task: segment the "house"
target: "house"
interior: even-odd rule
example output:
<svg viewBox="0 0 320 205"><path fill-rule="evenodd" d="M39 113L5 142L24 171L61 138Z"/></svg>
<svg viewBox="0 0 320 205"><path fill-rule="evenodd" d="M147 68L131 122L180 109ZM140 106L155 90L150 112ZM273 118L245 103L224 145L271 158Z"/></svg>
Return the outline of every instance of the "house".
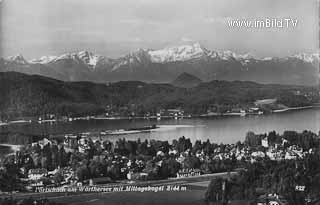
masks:
<svg viewBox="0 0 320 205"><path fill-rule="evenodd" d="M104 184L111 183L114 181L109 177L102 177L98 178L94 178L89 180L89 185L91 186L99 184Z"/></svg>
<svg viewBox="0 0 320 205"><path fill-rule="evenodd" d="M85 153L86 150L90 149L88 141L86 138L80 138L82 139L78 140L78 149L80 153Z"/></svg>
<svg viewBox="0 0 320 205"><path fill-rule="evenodd" d="M289 143L289 141L283 138L282 139L282 146L287 145L285 144Z"/></svg>
<svg viewBox="0 0 320 205"><path fill-rule="evenodd" d="M34 146L39 145L41 148L42 150L44 146L52 144L52 141L48 140L47 138L43 138L43 139L37 142L33 143L32 142L32 146Z"/></svg>
<svg viewBox="0 0 320 205"><path fill-rule="evenodd" d="M163 157L165 155L164 152L160 151L158 151L156 155L159 156Z"/></svg>
<svg viewBox="0 0 320 205"><path fill-rule="evenodd" d="M185 155L184 157L181 153L180 156L176 158L176 161L180 163L181 165L184 161L185 159Z"/></svg>
<svg viewBox="0 0 320 205"><path fill-rule="evenodd" d="M258 198L257 205L288 205L288 203L286 199L282 196L277 194L265 194L263 195Z"/></svg>
<svg viewBox="0 0 320 205"><path fill-rule="evenodd" d="M76 135L68 134L69 135L65 135L65 138L64 143L65 147L72 148L73 148L77 147L78 143L78 138L80 138Z"/></svg>
<svg viewBox="0 0 320 205"><path fill-rule="evenodd" d="M178 151L174 149L170 149L168 154L171 155L171 154L175 155L179 152Z"/></svg>
<svg viewBox="0 0 320 205"><path fill-rule="evenodd" d="M201 175L201 173L199 169L183 169L179 170L177 174L177 178L182 178L186 177L199 176Z"/></svg>
<svg viewBox="0 0 320 205"><path fill-rule="evenodd" d="M261 151L255 151L257 152L252 152L251 155L252 157L257 158L264 158L265 157L265 153Z"/></svg>
<svg viewBox="0 0 320 205"><path fill-rule="evenodd" d="M271 160L276 160L276 153L273 151L267 151L266 154Z"/></svg>
<svg viewBox="0 0 320 205"><path fill-rule="evenodd" d="M164 114L167 116L175 116L173 117L183 116L184 112L183 110L179 109L167 109Z"/></svg>
<svg viewBox="0 0 320 205"><path fill-rule="evenodd" d="M298 158L296 154L292 152L286 152L285 157L286 160L296 160Z"/></svg>
<svg viewBox="0 0 320 205"><path fill-rule="evenodd" d="M291 151L292 152L300 158L303 158L304 154L302 148L298 147L300 146L292 145L294 146L290 146L288 149L288 151Z"/></svg>
<svg viewBox="0 0 320 205"><path fill-rule="evenodd" d="M48 174L48 170L44 168L39 168L37 169L30 169L28 172L28 176L29 180L38 180L42 178L47 176Z"/></svg>
<svg viewBox="0 0 320 205"><path fill-rule="evenodd" d="M131 170L127 175L127 179L130 180L147 180L148 178L148 173L141 172L137 173L133 173Z"/></svg>
<svg viewBox="0 0 320 205"><path fill-rule="evenodd" d="M264 147L268 148L269 147L268 138L266 137L261 140L261 145Z"/></svg>
<svg viewBox="0 0 320 205"><path fill-rule="evenodd" d="M58 171L59 173L59 168L56 169L52 171L48 171L48 173L47 174L52 176L56 174Z"/></svg>

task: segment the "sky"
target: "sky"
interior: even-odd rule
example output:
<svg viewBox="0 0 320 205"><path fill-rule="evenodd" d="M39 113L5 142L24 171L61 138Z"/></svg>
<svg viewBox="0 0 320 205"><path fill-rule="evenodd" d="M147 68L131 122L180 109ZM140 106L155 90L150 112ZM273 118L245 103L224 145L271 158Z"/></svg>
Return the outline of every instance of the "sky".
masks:
<svg viewBox="0 0 320 205"><path fill-rule="evenodd" d="M317 5L318 0L27 0L0 0L0 56L6 57L12 55L21 54L28 59L38 58L45 55L56 55L83 50L87 50L110 57L119 57L139 48L159 49L165 47L198 42L203 46L211 50L229 50L239 53L249 53L257 57L276 56L285 56L302 52L311 53L318 51L319 42L319 9ZM228 20L244 19L251 20L257 19L261 20L268 19L278 19L289 18L298 20L297 27L281 28L236 28L228 26Z"/></svg>

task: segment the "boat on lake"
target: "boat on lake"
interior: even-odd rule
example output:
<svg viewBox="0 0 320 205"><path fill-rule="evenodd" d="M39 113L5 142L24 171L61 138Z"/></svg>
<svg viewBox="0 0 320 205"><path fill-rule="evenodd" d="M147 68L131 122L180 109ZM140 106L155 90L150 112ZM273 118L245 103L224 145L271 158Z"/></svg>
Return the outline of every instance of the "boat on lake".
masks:
<svg viewBox="0 0 320 205"><path fill-rule="evenodd" d="M101 134L106 135L115 135L128 134L132 134L141 133L150 132L155 129L159 128L159 127L155 125L150 125L152 126L147 126L135 128L122 129L116 130L112 130L102 131Z"/></svg>

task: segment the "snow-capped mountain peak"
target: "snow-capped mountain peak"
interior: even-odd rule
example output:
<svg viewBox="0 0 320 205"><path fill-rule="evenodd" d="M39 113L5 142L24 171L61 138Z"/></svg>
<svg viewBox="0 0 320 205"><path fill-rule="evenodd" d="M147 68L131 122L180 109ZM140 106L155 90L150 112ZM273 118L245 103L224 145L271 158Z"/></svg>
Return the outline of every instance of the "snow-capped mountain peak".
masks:
<svg viewBox="0 0 320 205"><path fill-rule="evenodd" d="M198 43L195 43L191 45L185 45L173 47L169 47L164 49L150 51L148 52L151 58L151 61L157 63L163 63L179 61L184 61L196 58L198 58L207 54L209 52Z"/></svg>
<svg viewBox="0 0 320 205"><path fill-rule="evenodd" d="M30 61L30 63L39 64L47 64L53 61L58 57L56 56L43 56L39 59L34 59Z"/></svg>
<svg viewBox="0 0 320 205"><path fill-rule="evenodd" d="M45 63L62 61L63 60L73 60L77 62L86 64L87 65L92 68L95 68L98 63L102 60L106 58L105 57L98 55L93 54L92 52L86 51L79 51L81 52L68 53L58 56L45 56L41 58L38 60L33 60L33 62L41 63L45 64Z"/></svg>
<svg viewBox="0 0 320 205"><path fill-rule="evenodd" d="M273 57L265 57L261 59L264 61L269 61L273 59Z"/></svg>
<svg viewBox="0 0 320 205"><path fill-rule="evenodd" d="M240 54L235 57L238 59L248 60L251 59L255 59L255 56L250 53L246 53L244 54Z"/></svg>
<svg viewBox="0 0 320 205"><path fill-rule="evenodd" d="M20 64L28 64L28 61L26 60L25 59L21 54L17 54L19 55L13 56L8 57L8 60L15 63Z"/></svg>
<svg viewBox="0 0 320 205"><path fill-rule="evenodd" d="M149 51L151 50L147 49L144 49L140 48L132 52L127 55L126 54L126 58L135 58L139 61L143 60L140 58L149 57Z"/></svg>
<svg viewBox="0 0 320 205"><path fill-rule="evenodd" d="M146 63L150 63L150 56L148 52L151 50L147 49L142 49L140 48L128 54L127 55L116 60L115 59L116 63L112 65L112 71L116 70L121 67L124 66L132 66Z"/></svg>
<svg viewBox="0 0 320 205"><path fill-rule="evenodd" d="M242 61L247 61L251 59L252 59L256 58L251 54L250 53L240 54L236 54L236 53L229 50L224 50L226 51L220 51L216 52L215 56L213 57L219 58L223 60L233 60L231 59L235 60Z"/></svg>
<svg viewBox="0 0 320 205"><path fill-rule="evenodd" d="M56 63L61 61L70 60L71 60L78 63L82 63L88 66L89 68L94 69L97 65L98 64L103 65L109 63L110 59L107 58L103 56L94 54L94 53L87 51L81 51L79 52L67 53L57 56L42 56L41 58L28 61L20 54L15 56L11 56L7 58L8 62L20 64L43 64L43 65L51 63Z"/></svg>
<svg viewBox="0 0 320 205"><path fill-rule="evenodd" d="M218 52L218 56L222 59L225 60L236 59L236 54L233 52L229 50L225 50L225 51Z"/></svg>
<svg viewBox="0 0 320 205"><path fill-rule="evenodd" d="M113 71L123 67L128 67L132 68L135 66L148 65L152 63L157 63L164 64L174 62L182 62L192 60L206 60L206 62L213 61L236 61L240 63L244 66L248 65L248 64L260 61L270 61L289 60L294 58L303 60L305 62L312 63L319 62L319 53L315 54L308 54L302 53L290 56L286 58L267 57L265 58L257 58L249 53L243 54L238 54L230 50L216 51L212 51L205 48L199 43L194 43L192 44L168 47L159 50L143 49L138 49L122 57L116 59L112 59L84 50L84 51L68 53L57 56L44 56L38 59L28 61L21 55L12 56L7 59L9 63L24 65L35 64L53 64L66 61L71 61L75 64L83 65L92 70L106 68Z"/></svg>
<svg viewBox="0 0 320 205"><path fill-rule="evenodd" d="M291 57L297 58L304 61L309 63L313 63L320 60L320 54L318 53L308 54L304 53L300 53L292 56Z"/></svg>
<svg viewBox="0 0 320 205"><path fill-rule="evenodd" d="M83 62L92 67L95 68L100 59L104 58L103 57L98 55L94 55L93 53L86 51L79 51L81 52L77 53L78 58L80 58Z"/></svg>

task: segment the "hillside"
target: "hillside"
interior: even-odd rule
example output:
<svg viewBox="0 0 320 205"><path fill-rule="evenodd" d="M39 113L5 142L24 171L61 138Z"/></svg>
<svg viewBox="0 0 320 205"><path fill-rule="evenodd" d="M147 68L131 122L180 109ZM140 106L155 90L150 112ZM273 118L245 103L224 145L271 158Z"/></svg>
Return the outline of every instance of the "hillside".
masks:
<svg viewBox="0 0 320 205"><path fill-rule="evenodd" d="M0 75L0 115L2 119L6 119L21 116L37 116L50 113L68 116L90 115L103 113L108 109L112 108L112 111L124 114L134 112L138 115L143 115L147 112L153 113L160 109L176 108L178 107L182 108L189 113L205 113L210 106L214 105L223 111L235 107L252 105L255 100L267 98L277 98L280 103L289 106L298 106L305 105L318 100L316 89L310 87L294 86L272 85L266 85L250 82L246 82L236 81L232 82L224 81L213 81L206 83L202 83L195 87L188 89L175 87L169 84L151 84L135 81L123 81L115 83L105 84L99 84L88 82L65 82L53 79L35 75L29 75L13 72L2 72ZM296 95L297 89L302 94ZM307 93L310 96L301 95Z"/></svg>
<svg viewBox="0 0 320 205"><path fill-rule="evenodd" d="M202 82L201 79L198 78L188 73L182 73L182 74L178 76L175 80L171 82L171 84L177 87L188 88L194 87L198 85Z"/></svg>

